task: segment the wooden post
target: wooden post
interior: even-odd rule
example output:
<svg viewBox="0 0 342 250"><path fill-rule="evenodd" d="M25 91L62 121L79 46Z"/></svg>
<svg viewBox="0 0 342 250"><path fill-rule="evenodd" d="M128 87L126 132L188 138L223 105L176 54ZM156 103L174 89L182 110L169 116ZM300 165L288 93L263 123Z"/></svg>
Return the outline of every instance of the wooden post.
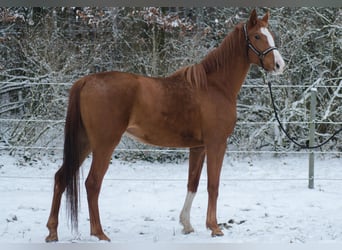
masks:
<svg viewBox="0 0 342 250"><path fill-rule="evenodd" d="M311 148L314 144L315 128L316 102L317 90L316 88L312 88L311 90L311 94L310 113L309 134L309 145ZM309 156L309 183L308 185L309 189L313 189L314 187L314 150L312 149L310 149Z"/></svg>
<svg viewBox="0 0 342 250"><path fill-rule="evenodd" d="M19 90L18 94L19 112L20 117L23 117L24 113L24 105L23 101L22 90Z"/></svg>

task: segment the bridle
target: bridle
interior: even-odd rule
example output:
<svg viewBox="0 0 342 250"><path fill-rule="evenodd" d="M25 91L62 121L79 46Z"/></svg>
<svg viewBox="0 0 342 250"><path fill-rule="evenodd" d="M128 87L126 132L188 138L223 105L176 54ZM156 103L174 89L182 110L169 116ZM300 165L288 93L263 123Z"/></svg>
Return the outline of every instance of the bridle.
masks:
<svg viewBox="0 0 342 250"><path fill-rule="evenodd" d="M247 58L249 54L249 49L251 49L258 57L260 61L260 63L263 69L265 69L263 61L266 55L270 52L274 50L278 50L278 48L276 47L270 47L263 51L258 50L251 42L248 36L247 27L247 23L245 23L243 27L245 38L247 45L247 49L246 47L247 53Z"/></svg>

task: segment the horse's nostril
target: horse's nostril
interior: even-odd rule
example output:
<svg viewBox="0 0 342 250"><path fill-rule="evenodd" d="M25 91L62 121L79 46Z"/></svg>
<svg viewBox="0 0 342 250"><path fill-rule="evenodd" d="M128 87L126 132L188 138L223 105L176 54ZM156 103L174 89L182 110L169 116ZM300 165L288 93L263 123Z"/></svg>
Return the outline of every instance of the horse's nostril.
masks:
<svg viewBox="0 0 342 250"><path fill-rule="evenodd" d="M280 67L279 63L276 63L276 68L279 69Z"/></svg>

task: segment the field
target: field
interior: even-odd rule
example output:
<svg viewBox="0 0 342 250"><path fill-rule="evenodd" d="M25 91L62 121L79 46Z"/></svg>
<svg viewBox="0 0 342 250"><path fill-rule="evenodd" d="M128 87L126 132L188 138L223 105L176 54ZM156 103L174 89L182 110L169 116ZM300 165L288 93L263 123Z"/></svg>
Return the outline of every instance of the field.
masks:
<svg viewBox="0 0 342 250"><path fill-rule="evenodd" d="M187 162L162 164L140 161L132 162L113 160L104 181L100 198L100 210L103 228L114 243L134 242L139 243L271 243L277 242L286 243L316 243L329 242L340 243L342 239L342 168L341 159L335 156L317 156L315 160L315 189L308 189L308 160L306 155L292 155L277 157L268 155L244 157L226 157L221 177L220 194L218 202L218 220L224 227L224 237L212 238L205 226L205 219L207 203L206 180L206 172L204 167L198 193L194 201L191 217L195 232L189 235L182 235L178 217L186 195ZM43 156L38 159L27 162L22 158L10 156L3 151L0 155L0 211L0 243L43 243L47 233L46 225L52 198L53 176L61 161L55 156ZM81 195L81 209L78 233L72 233L69 228L63 198L60 215L59 236L60 242L98 242L95 238L89 236L89 223L85 189L82 184ZM88 158L83 167L82 181L86 178L92 158Z"/></svg>

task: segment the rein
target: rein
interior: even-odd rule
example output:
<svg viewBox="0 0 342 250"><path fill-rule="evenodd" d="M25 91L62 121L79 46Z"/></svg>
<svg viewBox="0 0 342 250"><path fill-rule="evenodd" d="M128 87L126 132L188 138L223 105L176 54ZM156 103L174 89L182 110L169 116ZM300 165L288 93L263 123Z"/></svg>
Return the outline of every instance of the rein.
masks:
<svg viewBox="0 0 342 250"><path fill-rule="evenodd" d="M283 126L279 118L277 109L275 105L274 99L271 86L271 83L266 81L265 76L265 74L262 70L263 80L266 85L267 83L270 93L270 95L275 117L281 129L285 134L291 142L292 142L299 147L303 149L314 149L319 148L326 144L332 139L339 133L342 132L342 128L336 131L325 141L324 142L314 146L311 146L298 143L295 139L290 136ZM249 53L249 49L251 49L258 57L260 61L260 63L263 69L265 69L263 61L266 55L272 51L274 50L278 50L278 48L276 47L270 47L263 51L258 50L251 42L248 36L247 27L247 23L243 24L243 28L245 39L247 46L246 45L247 56L248 58Z"/></svg>
<svg viewBox="0 0 342 250"><path fill-rule="evenodd" d="M282 125L278 116L278 112L276 107L275 104L271 86L271 83L266 81L264 72L262 72L263 78L263 80L265 84L267 83L270 93L271 100L275 115L275 117L281 129L290 140L292 142L296 145L303 149L314 149L319 148L326 144L332 139L339 133L342 131L342 128L336 131L325 141L324 142L314 146L310 146L298 143L294 138L292 138Z"/></svg>

